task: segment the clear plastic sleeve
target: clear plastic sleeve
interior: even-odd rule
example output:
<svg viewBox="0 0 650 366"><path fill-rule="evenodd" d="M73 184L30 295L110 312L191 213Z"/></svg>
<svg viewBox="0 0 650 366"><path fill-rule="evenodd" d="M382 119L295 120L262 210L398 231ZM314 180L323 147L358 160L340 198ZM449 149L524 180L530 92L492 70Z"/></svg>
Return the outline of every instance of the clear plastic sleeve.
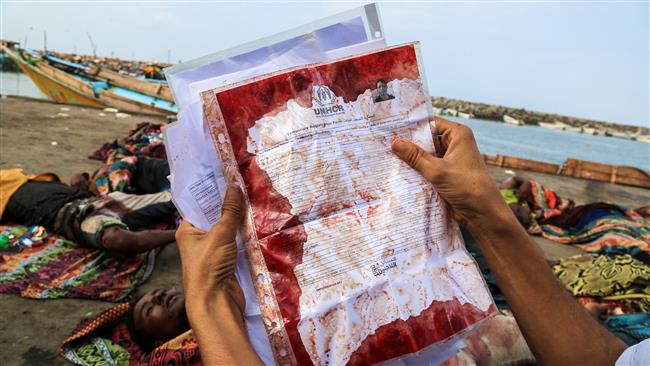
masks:
<svg viewBox="0 0 650 366"><path fill-rule="evenodd" d="M431 153L435 152L430 127L431 106L425 79L419 65L419 44L407 44L311 66L294 68L202 93L204 117L227 180L243 185L248 207L242 238L261 314L277 364L361 365L385 362L396 364L423 364L452 352L467 331L496 313L496 307L475 262L465 249L459 230L432 186L390 152L391 141L397 137L409 138Z"/></svg>

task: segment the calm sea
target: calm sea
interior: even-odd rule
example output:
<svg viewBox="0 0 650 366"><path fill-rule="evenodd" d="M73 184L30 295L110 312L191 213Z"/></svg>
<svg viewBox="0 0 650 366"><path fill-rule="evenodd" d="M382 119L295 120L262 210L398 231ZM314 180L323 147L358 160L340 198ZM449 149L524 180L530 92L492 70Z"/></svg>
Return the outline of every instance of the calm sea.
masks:
<svg viewBox="0 0 650 366"><path fill-rule="evenodd" d="M465 119L453 119L472 128L478 145L481 152L490 155L501 154L548 162L561 164L568 158L592 161L616 165L623 165L635 167L648 171L650 170L650 144L641 142L610 137L588 135L577 133L552 130L534 126L514 126L495 122Z"/></svg>
<svg viewBox="0 0 650 366"><path fill-rule="evenodd" d="M45 99L46 97L26 75L22 73L4 72L0 72L0 94L5 95L15 95L31 97Z"/></svg>
<svg viewBox="0 0 650 366"><path fill-rule="evenodd" d="M617 165L625 165L650 170L650 144L610 137L584 135L577 133L556 131L532 126L513 126L502 123L465 119L453 119L459 122L465 124L472 128L476 137L481 152L492 155L498 154L515 156L529 159L561 164L568 157ZM0 94L17 95L41 98L45 97L25 74L11 73L0 73Z"/></svg>

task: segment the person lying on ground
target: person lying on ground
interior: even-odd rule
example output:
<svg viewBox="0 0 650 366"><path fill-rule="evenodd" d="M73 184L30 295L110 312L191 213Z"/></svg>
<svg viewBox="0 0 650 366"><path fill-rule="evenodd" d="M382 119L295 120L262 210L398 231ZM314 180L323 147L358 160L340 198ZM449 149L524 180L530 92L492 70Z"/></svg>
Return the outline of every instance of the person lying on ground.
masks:
<svg viewBox="0 0 650 366"><path fill-rule="evenodd" d="M506 200L513 211L524 227L528 227L531 221L531 214L539 222L553 218L574 207L574 202L569 199L564 199L558 196L555 192L532 181L518 176L514 176L504 181L499 187L501 193ZM528 213L528 218L525 218L526 212ZM512 202L513 198L516 202Z"/></svg>
<svg viewBox="0 0 650 366"><path fill-rule="evenodd" d="M119 137L111 142L103 144L100 148L89 156L90 159L97 160L107 163L110 163L114 156L128 152L134 155L140 156L144 155L157 158L166 159L166 152L162 136L162 125L145 122L135 124L126 137Z"/></svg>
<svg viewBox="0 0 650 366"><path fill-rule="evenodd" d="M392 145L394 153L407 164L418 171L433 185L444 200L450 205L454 218L466 226L476 239L507 300L527 342L540 364L547 365L612 365L619 359L619 364L639 364L645 348L635 356L634 352L650 345L650 339L632 347L622 354L626 347L625 343L608 331L581 307L556 279L539 251L506 204L485 166L470 129L462 125L436 118L436 131L442 135L446 150L441 158L431 155L408 140L396 139ZM224 203L222 217L207 234L184 221L178 229L176 237L180 252L188 318L200 347L203 361L205 365L232 364L261 364L248 339L243 320L244 300L243 293L234 276L236 254L235 236L242 217L242 193L238 187L229 187Z"/></svg>
<svg viewBox="0 0 650 366"><path fill-rule="evenodd" d="M86 172L73 174L70 179L70 186L77 188L86 188L95 194L104 195L115 191L138 194L148 194L157 193L169 188L169 182L167 178L171 172L167 160L163 159L129 155L125 156L105 165L97 170L91 175Z"/></svg>
<svg viewBox="0 0 650 366"><path fill-rule="evenodd" d="M504 181L500 186L500 191L504 199L524 228L528 229L533 223L539 225L551 225L559 228L580 230L585 226L601 218L615 216L635 220L628 214L643 216L643 207L632 212L625 212L628 210L621 206L604 202L595 202L576 206L572 199L564 199L550 189L536 182L521 177L515 176Z"/></svg>
<svg viewBox="0 0 650 366"><path fill-rule="evenodd" d="M185 306L185 298L182 290L176 288L164 289L166 290L158 289L147 293L139 297L136 296L132 302L127 316L126 323L129 330L134 339L143 350L149 352L158 346L180 335L191 328L187 318Z"/></svg>
<svg viewBox="0 0 650 366"><path fill-rule="evenodd" d="M106 196L96 196L87 189L78 189L62 184L58 176L49 173L36 176L27 176L22 173L22 169L0 169L0 220L26 226L39 225L81 245L97 249L126 254L137 254L151 250L173 241L175 230L159 230L131 231L162 220L173 220L174 207L169 192L146 195L131 195L120 192L114 192Z"/></svg>

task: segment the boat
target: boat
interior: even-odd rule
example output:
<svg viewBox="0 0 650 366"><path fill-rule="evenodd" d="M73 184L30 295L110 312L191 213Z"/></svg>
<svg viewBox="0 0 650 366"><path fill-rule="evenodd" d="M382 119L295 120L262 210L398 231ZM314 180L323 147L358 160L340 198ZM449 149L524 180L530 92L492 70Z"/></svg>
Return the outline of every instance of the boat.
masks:
<svg viewBox="0 0 650 366"><path fill-rule="evenodd" d="M449 108L447 108L442 111L443 115L454 117L455 117L458 115L458 111L455 109Z"/></svg>
<svg viewBox="0 0 650 366"><path fill-rule="evenodd" d="M177 113L177 109L168 86L164 83L141 80L132 77L121 75L97 65L86 65L74 63L46 54L42 55L15 47L5 42L0 43L0 49L18 65L22 72L26 74L43 93L51 99L59 103L80 105L101 108L112 107L124 112L165 116Z"/></svg>
<svg viewBox="0 0 650 366"><path fill-rule="evenodd" d="M503 117L503 121L507 124L518 126L523 126L525 123L521 120L519 120L508 115L504 115Z"/></svg>
<svg viewBox="0 0 650 366"><path fill-rule="evenodd" d="M538 122L539 126L543 128L551 129L556 130L563 130L563 126L558 124L554 122L553 123L545 122Z"/></svg>
<svg viewBox="0 0 650 366"><path fill-rule="evenodd" d="M610 130L609 132L609 136L618 138L622 139L631 140L635 140L635 137L631 135L626 132L622 132Z"/></svg>
<svg viewBox="0 0 650 366"><path fill-rule="evenodd" d="M509 156L499 155L493 156L484 154L483 157L486 164L498 167L530 171L541 173L592 180L645 188L650 188L650 174L643 170L637 168L624 166L617 166L569 158L562 165L544 162Z"/></svg>
<svg viewBox="0 0 650 366"><path fill-rule="evenodd" d="M469 113L461 112L460 111L457 113L457 117L463 118L465 119L469 119L474 117L473 114Z"/></svg>
<svg viewBox="0 0 650 366"><path fill-rule="evenodd" d="M432 110L435 115L442 115L443 111L443 109L442 108L432 107Z"/></svg>
<svg viewBox="0 0 650 366"><path fill-rule="evenodd" d="M634 138L636 138L636 141L648 143L650 143L650 135L638 135Z"/></svg>
<svg viewBox="0 0 650 366"><path fill-rule="evenodd" d="M554 120L554 124L559 127L562 131L575 132L579 133L582 132L582 128L580 127L575 127L570 125L556 120L555 122Z"/></svg>

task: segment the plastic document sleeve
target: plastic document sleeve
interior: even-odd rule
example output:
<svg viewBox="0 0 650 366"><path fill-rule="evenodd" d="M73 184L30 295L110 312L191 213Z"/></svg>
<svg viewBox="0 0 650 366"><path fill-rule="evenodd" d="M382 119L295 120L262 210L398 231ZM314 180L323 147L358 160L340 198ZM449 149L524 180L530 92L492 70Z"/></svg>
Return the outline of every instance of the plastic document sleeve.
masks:
<svg viewBox="0 0 650 366"><path fill-rule="evenodd" d="M459 231L436 191L417 173L392 154L390 146L394 137L408 138L433 154L433 144L429 125L430 101L419 65L418 44L407 44L316 65L294 68L202 94L205 120L228 181L243 185L248 207L242 237L262 317L278 365L368 365L406 356L459 337L497 310L475 262L464 248Z"/></svg>

